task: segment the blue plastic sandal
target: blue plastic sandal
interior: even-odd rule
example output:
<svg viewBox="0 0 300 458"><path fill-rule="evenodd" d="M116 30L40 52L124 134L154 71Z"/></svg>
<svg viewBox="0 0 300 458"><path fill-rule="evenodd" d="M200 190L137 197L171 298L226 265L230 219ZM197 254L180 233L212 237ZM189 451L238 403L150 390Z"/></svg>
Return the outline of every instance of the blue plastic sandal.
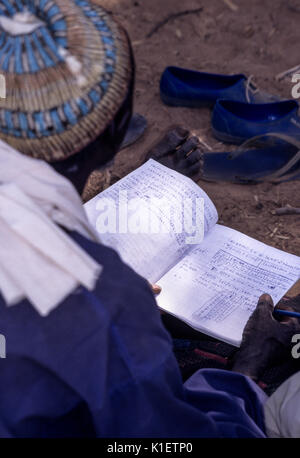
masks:
<svg viewBox="0 0 300 458"><path fill-rule="evenodd" d="M199 178L209 181L222 181L243 184L253 184L266 181L275 183L300 179L300 157L299 148L293 145L285 143L284 148L280 145L258 149L242 149L232 153L224 152L204 153L202 160L202 171Z"/></svg>

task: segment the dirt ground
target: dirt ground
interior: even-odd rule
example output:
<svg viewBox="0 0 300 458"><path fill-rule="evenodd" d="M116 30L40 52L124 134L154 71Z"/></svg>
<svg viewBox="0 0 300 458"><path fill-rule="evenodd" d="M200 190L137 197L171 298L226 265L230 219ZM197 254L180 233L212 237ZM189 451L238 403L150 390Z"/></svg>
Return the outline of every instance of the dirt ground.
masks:
<svg viewBox="0 0 300 458"><path fill-rule="evenodd" d="M141 140L133 146L120 152L110 173L95 172L84 194L86 200L111 183L124 176L139 165L149 147L169 126L180 124L198 134L213 151L226 151L229 147L216 141L211 134L210 125L211 110L205 109L171 108L163 105L159 96L159 77L167 65L175 65L197 70L220 73L238 73L253 74L255 83L261 88L278 95L291 98L291 80L275 81L276 75L300 63L299 47L300 43L300 0L113 0L103 0L103 5L112 12L127 29L132 42L136 61L135 111L144 115L149 123L147 132ZM238 185L198 181L199 185L209 194L218 209L220 222L270 245L300 256L300 215L274 216L271 211L287 204L300 207L300 181L275 185L266 183L258 185ZM172 14L201 7L202 11L172 19L153 33L151 37L147 37L156 25Z"/></svg>

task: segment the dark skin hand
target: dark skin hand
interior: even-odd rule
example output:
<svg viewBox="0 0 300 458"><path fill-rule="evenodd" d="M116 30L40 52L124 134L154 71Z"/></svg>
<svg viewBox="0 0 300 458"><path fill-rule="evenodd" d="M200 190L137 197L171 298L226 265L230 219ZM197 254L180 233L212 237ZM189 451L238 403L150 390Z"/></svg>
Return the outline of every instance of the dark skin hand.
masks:
<svg viewBox="0 0 300 458"><path fill-rule="evenodd" d="M280 319L276 319L273 314L274 309L273 300L267 293L260 297L257 307L249 319L244 329L241 347L236 354L232 370L248 376L257 381L267 368L289 356L291 345L293 335L300 333L300 322L297 318L285 317ZM280 309L293 311L292 307L280 303Z"/></svg>

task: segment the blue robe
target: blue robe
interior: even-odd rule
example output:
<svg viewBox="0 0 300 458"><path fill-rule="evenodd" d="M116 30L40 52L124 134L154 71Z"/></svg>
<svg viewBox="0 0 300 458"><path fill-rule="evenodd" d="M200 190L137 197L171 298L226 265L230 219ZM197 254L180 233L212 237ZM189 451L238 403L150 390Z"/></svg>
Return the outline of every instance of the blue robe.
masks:
<svg viewBox="0 0 300 458"><path fill-rule="evenodd" d="M175 357L172 351L172 343L169 335L163 326L153 295L146 281L125 264L112 249L87 240L73 232L72 238L103 265L104 269L94 291L89 292L81 286L47 317L41 317L27 301L7 308L0 294L0 333L6 337L7 357L0 360L0 437L7 437L237 437L264 437L262 406L266 396L251 380L239 374L220 370L199 370L183 385Z"/></svg>

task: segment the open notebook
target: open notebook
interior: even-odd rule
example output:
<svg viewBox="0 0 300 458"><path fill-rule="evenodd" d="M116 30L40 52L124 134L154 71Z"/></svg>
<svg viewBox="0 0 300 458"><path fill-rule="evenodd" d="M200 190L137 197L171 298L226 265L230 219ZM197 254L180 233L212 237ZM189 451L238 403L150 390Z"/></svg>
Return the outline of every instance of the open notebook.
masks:
<svg viewBox="0 0 300 458"><path fill-rule="evenodd" d="M190 179L150 159L149 161L85 204L85 209L91 224L101 232L100 237L103 243L116 249L124 260L141 275L162 287L162 291L157 297L158 306L181 319L197 330L236 346L240 345L243 329L261 294L269 293L276 304L280 299L300 277L300 258L268 246L237 231L217 224L218 216L215 206L202 189ZM191 226L179 233L180 228L174 226L174 215L162 202L167 202L178 209L178 203L184 201L187 197L198 203L204 202L204 222L198 229L200 235L203 229L204 239L199 243L187 243L191 234ZM161 224L159 233L132 233L137 231L149 216L149 207L155 214L154 223L158 219ZM115 211L110 210L111 219L109 233L103 233L103 228L108 219L105 215L108 209L107 198L115 202ZM196 204L190 206L191 221L200 226L202 222L196 217ZM125 204L120 197L126 194L128 201L137 198L127 213ZM125 213L131 217L130 232L124 221ZM114 227L114 218L122 223ZM148 206L151 199L159 204ZM161 230L166 225L166 231ZM187 213L188 209L182 205Z"/></svg>

